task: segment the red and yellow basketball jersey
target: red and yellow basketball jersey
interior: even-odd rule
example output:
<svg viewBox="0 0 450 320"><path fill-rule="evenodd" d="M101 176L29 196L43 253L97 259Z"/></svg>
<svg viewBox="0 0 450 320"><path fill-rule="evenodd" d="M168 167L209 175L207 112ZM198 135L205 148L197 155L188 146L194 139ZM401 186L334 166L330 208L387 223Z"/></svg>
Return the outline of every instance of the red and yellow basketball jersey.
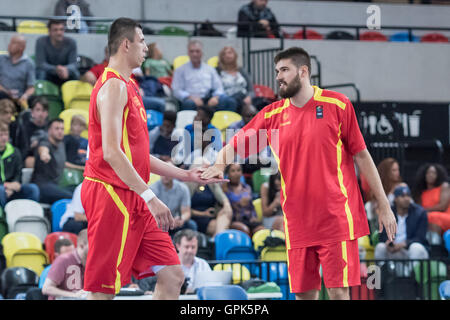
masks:
<svg viewBox="0 0 450 320"><path fill-rule="evenodd" d="M314 96L301 108L292 105L288 99L281 100L265 107L240 131L234 136L230 143L241 157L246 157L262 150L268 143L277 162L281 178L281 202L283 210L287 249L298 248L356 239L369 233L368 223L356 176L353 156L367 147L360 131L352 104L347 97L339 93L314 87ZM248 144L253 140L253 146Z"/></svg>
<svg viewBox="0 0 450 320"><path fill-rule="evenodd" d="M86 163L84 176L100 180L117 187L130 189L117 175L110 165L103 159L102 142L102 130L97 108L97 95L100 89L109 79L116 78L126 82L128 99L122 115L122 135L121 148L136 171L145 182L148 182L150 178L150 161L149 136L147 126L147 116L137 84L131 79L127 82L117 71L111 68L107 67L97 81L91 94L89 110L88 140L89 148L89 157Z"/></svg>

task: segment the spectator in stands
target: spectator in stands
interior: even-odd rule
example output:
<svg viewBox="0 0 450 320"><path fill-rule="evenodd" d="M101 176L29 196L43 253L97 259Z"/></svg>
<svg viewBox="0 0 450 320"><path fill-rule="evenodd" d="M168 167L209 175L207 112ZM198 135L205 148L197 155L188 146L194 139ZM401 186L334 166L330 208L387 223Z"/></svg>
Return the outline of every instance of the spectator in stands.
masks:
<svg viewBox="0 0 450 320"><path fill-rule="evenodd" d="M69 168L84 170L84 166L86 161L86 153L88 141L86 138L81 137L82 132L87 129L86 119L81 115L74 115L71 120L71 125L69 134L64 136L64 140L65 150L67 158L66 161L66 166Z"/></svg>
<svg viewBox="0 0 450 320"><path fill-rule="evenodd" d="M59 17L66 16L70 16L75 13L80 15L80 17L91 17L93 16L90 10L89 5L85 0L58 0L55 6L54 15ZM93 23L90 21L85 21L81 19L79 25L75 25L76 30L81 33L89 33L89 27ZM69 7L73 5L79 6L77 11L71 10L68 11ZM76 23L76 21L73 22Z"/></svg>
<svg viewBox="0 0 450 320"><path fill-rule="evenodd" d="M238 26L237 37L268 37L270 38L279 37L279 26L276 18L271 9L267 7L268 0L253 0L249 3L241 7L238 13Z"/></svg>
<svg viewBox="0 0 450 320"><path fill-rule="evenodd" d="M203 53L203 46L201 42L197 40L191 40L188 45L188 53L190 61L179 67L174 71L172 85L174 95L180 102L182 110L194 110L200 106L207 106L216 108L216 110L227 110L236 111L236 104L234 100L227 96L224 92L222 84L216 70L212 67L202 61Z"/></svg>
<svg viewBox="0 0 450 320"><path fill-rule="evenodd" d="M72 191L59 186L60 181L65 167L66 159L65 147L63 142L64 136L64 121L59 118L51 120L48 126L48 137L40 140L36 149L35 150L35 165L31 181L37 184L40 190L40 202L50 204L52 204L56 201L62 199L68 199L72 198Z"/></svg>
<svg viewBox="0 0 450 320"><path fill-rule="evenodd" d="M64 35L65 25L65 20L49 20L48 25L49 35L38 38L36 42L35 58L36 60L36 79L51 81L58 85L62 84L66 81L79 79L79 72L77 68L77 45L74 40Z"/></svg>
<svg viewBox="0 0 450 320"><path fill-rule="evenodd" d="M238 56L236 50L230 46L225 46L219 53L219 60L217 68L216 68L221 80L225 93L236 102L236 112L240 113L243 106L252 104L252 98L254 95L253 84L249 75L244 69L238 66Z"/></svg>
<svg viewBox="0 0 450 320"><path fill-rule="evenodd" d="M66 238L59 238L61 239L57 239L54 244L54 258L56 259L57 257L66 253L70 253L71 252L75 249L75 245L74 244L70 239Z"/></svg>
<svg viewBox="0 0 450 320"><path fill-rule="evenodd" d="M22 170L23 164L20 151L7 141L9 141L9 129L7 124L3 122L0 122L0 207L3 209L7 202L16 199L28 199L36 201L39 201L39 188L34 184L22 184Z"/></svg>
<svg viewBox="0 0 450 320"><path fill-rule="evenodd" d="M194 119L194 123L185 127L185 137L182 139L190 140L190 149L191 153L186 157L184 163L190 165L196 157L204 156L212 164L215 160L218 152L222 147L222 143L221 132L210 123L215 112L209 107L203 106L201 107L197 107L197 114ZM196 130L195 131L196 126L201 126L201 135L195 134ZM189 146L185 142L183 151L184 149L188 154L189 150Z"/></svg>
<svg viewBox="0 0 450 320"><path fill-rule="evenodd" d="M406 185L400 185L394 189L394 204L392 208L397 221L398 226L394 242L388 241L385 229L379 236L379 242L375 248L375 259L428 259L429 255L425 246L427 246L426 234L428 224L426 211L420 206L412 202L410 188Z"/></svg>
<svg viewBox="0 0 450 320"><path fill-rule="evenodd" d="M81 76L80 80L86 82L87 82L94 86L98 78L103 74L104 70L108 65L109 61L109 51L108 46L105 46L104 52L105 54L104 60L100 63L95 65L89 70Z"/></svg>
<svg viewBox="0 0 450 320"><path fill-rule="evenodd" d="M148 58L144 62L142 66L143 70L145 76L152 76L156 78L172 76L172 68L169 62L163 58L163 54L157 44L154 42L148 45Z"/></svg>
<svg viewBox="0 0 450 320"><path fill-rule="evenodd" d="M427 212L428 216L429 230L438 234L440 239L443 232L450 229L450 187L449 187L447 170L441 165L436 163L434 164L425 164L418 169L416 179L415 186L413 190L414 199L418 204L422 205Z"/></svg>
<svg viewBox="0 0 450 320"><path fill-rule="evenodd" d="M40 139L46 137L46 129L48 120L49 108L47 99L45 97L39 96L31 100L30 110L26 110L19 115L17 125L16 134L15 142L20 151L25 163L25 167L30 168L34 168L34 151Z"/></svg>
<svg viewBox="0 0 450 320"><path fill-rule="evenodd" d="M279 172L270 176L269 181L262 184L260 190L261 201L263 217L263 224L265 228L272 229L280 230L284 232L283 223L283 213L280 200L281 184L281 177Z"/></svg>
<svg viewBox="0 0 450 320"><path fill-rule="evenodd" d="M192 219L197 223L198 231L213 237L217 234L229 228L232 216L232 209L229 201L219 184L209 184L204 186L196 183L187 182L190 191L191 199L191 209ZM190 169L211 164L205 159L200 157L195 159Z"/></svg>
<svg viewBox="0 0 450 320"><path fill-rule="evenodd" d="M187 229L197 230L197 225L195 221L191 220L191 199L189 190L186 184L177 180L163 176L161 176L161 179L152 184L150 187L154 193L170 210L175 222L175 229L170 230L169 233L171 235L175 234L178 230ZM169 159L167 162L171 165L174 165Z"/></svg>
<svg viewBox="0 0 450 320"><path fill-rule="evenodd" d="M24 52L26 45L26 40L24 36L20 34L16 34L11 37L8 47L8 55L0 55L0 91L6 94L6 96L17 101L22 107L27 108L28 106L28 98L34 93L35 75L35 68L34 63Z"/></svg>
<svg viewBox="0 0 450 320"><path fill-rule="evenodd" d="M77 234L82 230L87 228L87 224L88 224L84 209L81 202L81 190L82 184L79 184L75 189L72 198L71 202L67 204L65 213L62 216L59 225L63 232L64 231L69 232Z"/></svg>
<svg viewBox="0 0 450 320"><path fill-rule="evenodd" d="M259 230L264 228L262 224L258 219L255 209L252 202L252 191L251 187L241 180L243 178L241 165L237 163L226 166L225 174L229 180L229 182L222 185L223 190L228 198L230 202L233 212L231 228L240 230L245 232L250 236Z"/></svg>
<svg viewBox="0 0 450 320"><path fill-rule="evenodd" d="M162 125L154 128L149 132L150 150L151 154L158 157L163 160L166 161L171 159L172 149L177 145L178 141L172 141L171 139L173 131L175 128L177 116L177 112L173 111L165 111L164 113Z"/></svg>
<svg viewBox="0 0 450 320"><path fill-rule="evenodd" d="M196 256L198 248L198 243L197 232L189 229L184 229L176 233L174 237L174 241L185 277L185 278L188 283L186 293L193 293L197 289L195 286L195 280L198 273L206 271L211 271L211 268L206 260Z"/></svg>
<svg viewBox="0 0 450 320"><path fill-rule="evenodd" d="M254 106L250 104L251 105L244 104L241 110L241 112L242 120L237 121L229 125L227 129L232 129L236 131L236 132L241 129L248 123L249 123L252 118L258 113L258 111Z"/></svg>
<svg viewBox="0 0 450 320"><path fill-rule="evenodd" d="M78 235L76 249L71 252L58 256L53 262L43 286L42 291L43 294L49 296L49 300L53 300L62 297L83 299L88 294L83 290L84 282L84 272L88 251L87 229L83 229Z"/></svg>
<svg viewBox="0 0 450 320"><path fill-rule="evenodd" d="M15 146L17 146L15 139L16 139L17 121L17 120L13 121L12 119L16 114L16 106L12 100L8 98L2 98L4 99L0 99L0 122L6 123L8 125L9 129L10 143Z"/></svg>

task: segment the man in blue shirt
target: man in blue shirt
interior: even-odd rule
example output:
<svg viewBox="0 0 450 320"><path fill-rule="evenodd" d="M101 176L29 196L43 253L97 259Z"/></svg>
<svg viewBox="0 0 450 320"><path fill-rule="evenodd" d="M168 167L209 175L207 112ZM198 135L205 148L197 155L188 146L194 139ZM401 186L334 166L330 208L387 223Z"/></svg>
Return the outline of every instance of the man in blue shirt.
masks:
<svg viewBox="0 0 450 320"><path fill-rule="evenodd" d="M236 102L225 94L223 88L220 78L215 69L202 61L203 53L202 43L197 40L191 40L188 45L188 53L190 61L179 67L174 72L172 83L172 88L175 96L180 102L182 110L196 110L197 107L204 106L213 107L217 110L223 110L236 111Z"/></svg>

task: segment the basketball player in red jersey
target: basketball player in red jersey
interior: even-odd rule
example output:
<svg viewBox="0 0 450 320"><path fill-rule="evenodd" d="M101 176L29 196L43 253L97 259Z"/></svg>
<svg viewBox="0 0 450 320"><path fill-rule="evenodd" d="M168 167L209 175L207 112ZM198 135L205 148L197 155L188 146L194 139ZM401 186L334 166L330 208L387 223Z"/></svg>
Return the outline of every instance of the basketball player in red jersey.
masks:
<svg viewBox="0 0 450 320"><path fill-rule="evenodd" d="M121 287L129 283L132 275L139 279L157 274L157 282L154 294L154 299L178 299L184 277L176 251L168 234L169 228L174 228L174 221L170 211L149 189L150 172L184 181L194 181L204 184L225 181L220 179L205 180L200 177L203 169L195 170L182 170L150 156L146 114L137 84L131 78L132 70L143 63L147 49L141 26L132 19L120 18L112 23L108 36L108 45L111 57L108 66L95 84L91 97L89 111L89 157L86 164L81 194L82 202L88 221L88 234L89 252L86 265L84 289L89 292L88 299L111 299L119 292Z"/></svg>
<svg viewBox="0 0 450 320"><path fill-rule="evenodd" d="M349 99L342 94L310 85L311 67L310 58L307 52L300 48L291 48L279 53L275 58L277 80L280 85L279 94L283 99L265 107L245 126L240 130L218 154L216 163L202 174L202 178L222 177L225 166L233 161L236 152L245 159L251 153L260 152L268 143L278 164L282 184L281 200L284 218L290 290L295 293L297 299L318 299L321 283L319 268L321 264L324 281L331 299L349 299L348 287L360 285L360 266L358 246L358 238L369 234L368 223L356 177L354 162L368 179L370 187L380 205L379 221L380 233L384 225L391 242L396 233L396 222L373 161L367 149L358 125L353 107ZM258 148L248 146L252 140ZM266 130L267 134L260 134L261 130Z"/></svg>

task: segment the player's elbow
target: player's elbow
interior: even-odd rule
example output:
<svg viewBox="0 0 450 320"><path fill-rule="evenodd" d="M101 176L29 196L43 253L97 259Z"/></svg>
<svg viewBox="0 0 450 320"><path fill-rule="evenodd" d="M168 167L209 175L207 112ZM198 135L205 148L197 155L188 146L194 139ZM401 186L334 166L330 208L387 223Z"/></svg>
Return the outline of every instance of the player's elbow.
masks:
<svg viewBox="0 0 450 320"><path fill-rule="evenodd" d="M114 148L115 147L103 146L103 158L107 163L111 165L117 158L118 152L119 151Z"/></svg>

